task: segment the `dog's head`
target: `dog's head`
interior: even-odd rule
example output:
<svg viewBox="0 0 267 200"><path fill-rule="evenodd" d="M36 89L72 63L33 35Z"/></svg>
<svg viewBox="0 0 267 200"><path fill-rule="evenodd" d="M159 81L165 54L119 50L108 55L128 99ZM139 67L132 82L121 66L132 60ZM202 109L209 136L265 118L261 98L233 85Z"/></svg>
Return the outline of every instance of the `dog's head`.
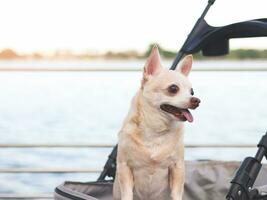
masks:
<svg viewBox="0 0 267 200"><path fill-rule="evenodd" d="M165 116L171 119L182 121L186 121L193 122L193 117L189 110L190 109L194 109L198 107L201 99L194 97L194 93L192 85L188 79L189 74L192 66L193 57L190 55L186 56L177 66L176 70L172 70L164 69L161 64L159 52L157 47L155 46L152 51L145 65L144 70L142 84L142 92L145 99L148 103L157 109Z"/></svg>

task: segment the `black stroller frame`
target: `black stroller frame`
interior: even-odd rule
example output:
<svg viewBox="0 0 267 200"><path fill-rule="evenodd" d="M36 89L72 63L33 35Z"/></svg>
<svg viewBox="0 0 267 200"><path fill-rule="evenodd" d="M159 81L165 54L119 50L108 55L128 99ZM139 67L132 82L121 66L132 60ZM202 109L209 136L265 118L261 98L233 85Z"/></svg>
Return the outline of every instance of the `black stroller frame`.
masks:
<svg viewBox="0 0 267 200"><path fill-rule="evenodd" d="M214 27L209 25L204 19L211 6L215 3L215 0L209 0L207 5L199 19L197 21L178 53L169 70L174 70L181 59L186 55L195 53L202 51L203 56L217 56L229 54L229 39L234 38L261 37L267 36L267 18L262 19L258 19L242 22L220 27ZM267 132L258 143L258 150L255 156L245 158L240 167L237 171L234 178L231 182L231 186L226 197L229 200L267 200L267 195L260 194L258 190L253 188L254 183L259 173L262 166L261 162L265 156L267 160ZM103 181L107 177L115 178L116 167L117 145L116 145L109 156L103 170L98 179L98 181Z"/></svg>

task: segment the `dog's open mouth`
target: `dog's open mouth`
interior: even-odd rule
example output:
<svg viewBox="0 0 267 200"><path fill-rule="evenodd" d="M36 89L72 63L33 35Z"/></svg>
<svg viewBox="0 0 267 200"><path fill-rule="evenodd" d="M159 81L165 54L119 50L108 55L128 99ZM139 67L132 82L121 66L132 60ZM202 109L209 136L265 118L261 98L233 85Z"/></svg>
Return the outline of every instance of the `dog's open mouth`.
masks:
<svg viewBox="0 0 267 200"><path fill-rule="evenodd" d="M184 109L176 107L172 105L167 104L163 104L159 107L164 111L167 112L173 115L177 118L183 121L193 122L193 117L189 110L188 109Z"/></svg>

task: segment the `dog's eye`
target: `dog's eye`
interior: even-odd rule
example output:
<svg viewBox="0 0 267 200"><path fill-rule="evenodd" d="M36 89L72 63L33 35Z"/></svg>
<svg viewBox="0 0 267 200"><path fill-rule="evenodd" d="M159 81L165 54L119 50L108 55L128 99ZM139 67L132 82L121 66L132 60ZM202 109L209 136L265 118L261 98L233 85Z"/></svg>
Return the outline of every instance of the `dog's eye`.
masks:
<svg viewBox="0 0 267 200"><path fill-rule="evenodd" d="M192 87L190 92L192 96L193 94L194 96L194 91Z"/></svg>
<svg viewBox="0 0 267 200"><path fill-rule="evenodd" d="M173 84L174 85L170 85L168 88L168 92L174 94L175 94L179 91L179 87L177 85Z"/></svg>

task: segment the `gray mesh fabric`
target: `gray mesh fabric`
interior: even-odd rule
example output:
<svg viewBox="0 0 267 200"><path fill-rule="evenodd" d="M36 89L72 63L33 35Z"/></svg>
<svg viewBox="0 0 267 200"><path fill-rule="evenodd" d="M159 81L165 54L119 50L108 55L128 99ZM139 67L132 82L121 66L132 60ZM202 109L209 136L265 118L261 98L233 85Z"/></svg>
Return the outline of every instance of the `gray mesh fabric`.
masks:
<svg viewBox="0 0 267 200"><path fill-rule="evenodd" d="M240 166L240 162L230 162L208 161L196 161L192 162L186 162L186 179L185 190L183 200L224 200L230 185L230 182L236 170ZM112 183L108 182L96 182L86 183L70 182L66 182L61 185L57 187L55 194L55 200L112 200ZM267 184L267 166L265 165L262 169L254 186L261 186ZM262 192L265 192L267 187L260 187ZM58 190L63 191L65 196L62 195L62 191L60 195Z"/></svg>

